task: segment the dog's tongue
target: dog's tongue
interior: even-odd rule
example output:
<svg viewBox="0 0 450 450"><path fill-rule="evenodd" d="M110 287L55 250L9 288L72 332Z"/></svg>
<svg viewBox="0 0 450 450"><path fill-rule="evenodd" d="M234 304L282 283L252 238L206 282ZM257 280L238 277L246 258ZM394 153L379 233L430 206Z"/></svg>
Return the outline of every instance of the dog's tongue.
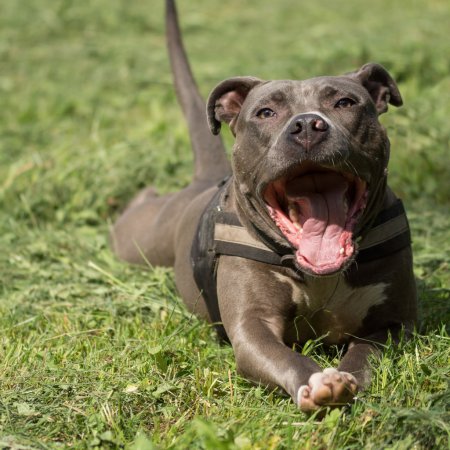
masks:
<svg viewBox="0 0 450 450"><path fill-rule="evenodd" d="M342 238L346 221L345 194L349 185L344 177L336 172L310 174L299 177L287 183L286 188L286 195L289 202L293 202L296 206L299 223L303 229L298 254L315 267L324 267L333 265L342 253Z"/></svg>

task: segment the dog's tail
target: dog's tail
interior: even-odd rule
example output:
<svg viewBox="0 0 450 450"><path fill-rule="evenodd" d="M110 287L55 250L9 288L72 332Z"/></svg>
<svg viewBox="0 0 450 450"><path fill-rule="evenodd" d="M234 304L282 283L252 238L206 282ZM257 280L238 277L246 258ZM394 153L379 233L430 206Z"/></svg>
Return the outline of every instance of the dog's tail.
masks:
<svg viewBox="0 0 450 450"><path fill-rule="evenodd" d="M194 180L213 182L219 181L231 172L230 166L223 143L220 137L212 134L207 123L206 114L206 105L200 94L192 73L190 67L183 44L176 11L175 0L166 0L166 34L170 60L177 97L187 122L191 142L194 152L195 167L194 172Z"/></svg>

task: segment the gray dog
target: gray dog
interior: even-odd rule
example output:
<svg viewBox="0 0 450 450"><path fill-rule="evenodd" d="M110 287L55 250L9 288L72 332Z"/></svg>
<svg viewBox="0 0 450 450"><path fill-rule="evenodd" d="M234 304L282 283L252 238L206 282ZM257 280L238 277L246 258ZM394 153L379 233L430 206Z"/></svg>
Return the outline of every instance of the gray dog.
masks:
<svg viewBox="0 0 450 450"><path fill-rule="evenodd" d="M195 170L192 183L181 192L159 197L151 187L138 194L115 224L112 234L114 250L119 257L132 263L141 263L146 259L153 265L174 266L177 287L188 308L200 316L216 324L220 337L230 341L234 350L239 372L253 381L285 390L302 411L314 411L324 406L337 406L352 402L357 391L369 382L368 356L378 352L390 335L395 343L403 329L409 334L416 322L417 310L409 229L402 203L387 186L389 140L377 117L390 105L401 106L402 100L394 80L381 65L370 63L347 75L299 80L264 81L253 77L237 77L223 81L210 94L206 109L193 79L182 43L173 0L167 0L167 34L169 51L177 95L187 120L195 158ZM319 337L326 344L345 344L347 349L338 367L323 369L314 361L292 350L293 346ZM235 138L231 169L218 133L223 122L228 124Z"/></svg>

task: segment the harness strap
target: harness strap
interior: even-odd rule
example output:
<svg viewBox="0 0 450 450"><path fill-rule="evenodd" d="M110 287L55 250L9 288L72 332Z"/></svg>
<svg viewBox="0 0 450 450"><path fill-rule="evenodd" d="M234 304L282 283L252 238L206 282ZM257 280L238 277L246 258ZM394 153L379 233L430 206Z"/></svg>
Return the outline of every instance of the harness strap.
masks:
<svg viewBox="0 0 450 450"><path fill-rule="evenodd" d="M229 341L226 332L221 322L221 318L218 303L216 281L216 273L218 254L216 253L214 241L214 233L216 218L217 214L221 211L220 207L222 196L226 190L227 179L218 186L219 188L210 201L202 215L195 235L191 249L191 262L193 269L193 274L195 282L205 301L211 321L214 325L220 340L225 341Z"/></svg>
<svg viewBox="0 0 450 450"><path fill-rule="evenodd" d="M409 225L403 203L399 198L397 201L387 209L381 211L377 216L371 228L365 237L361 240L358 253L356 257L356 262L365 262L381 258L387 256L407 247L411 244L411 237Z"/></svg>

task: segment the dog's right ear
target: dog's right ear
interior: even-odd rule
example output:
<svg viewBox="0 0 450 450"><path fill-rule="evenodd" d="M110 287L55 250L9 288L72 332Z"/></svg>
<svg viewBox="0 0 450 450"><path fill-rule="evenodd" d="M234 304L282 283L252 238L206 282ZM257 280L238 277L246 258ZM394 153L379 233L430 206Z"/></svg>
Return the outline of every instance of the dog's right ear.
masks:
<svg viewBox="0 0 450 450"><path fill-rule="evenodd" d="M223 81L213 89L209 97L207 103L207 115L210 128L213 134L219 134L222 122L228 123L234 135L234 126L241 110L243 104L250 90L263 81L253 77L235 77Z"/></svg>
<svg viewBox="0 0 450 450"><path fill-rule="evenodd" d="M382 114L388 110L388 104L396 106L401 106L403 103L401 95L395 82L391 76L384 67L376 63L368 63L361 67L358 71L348 74L351 78L359 81L367 90L371 96L377 110L378 114Z"/></svg>

